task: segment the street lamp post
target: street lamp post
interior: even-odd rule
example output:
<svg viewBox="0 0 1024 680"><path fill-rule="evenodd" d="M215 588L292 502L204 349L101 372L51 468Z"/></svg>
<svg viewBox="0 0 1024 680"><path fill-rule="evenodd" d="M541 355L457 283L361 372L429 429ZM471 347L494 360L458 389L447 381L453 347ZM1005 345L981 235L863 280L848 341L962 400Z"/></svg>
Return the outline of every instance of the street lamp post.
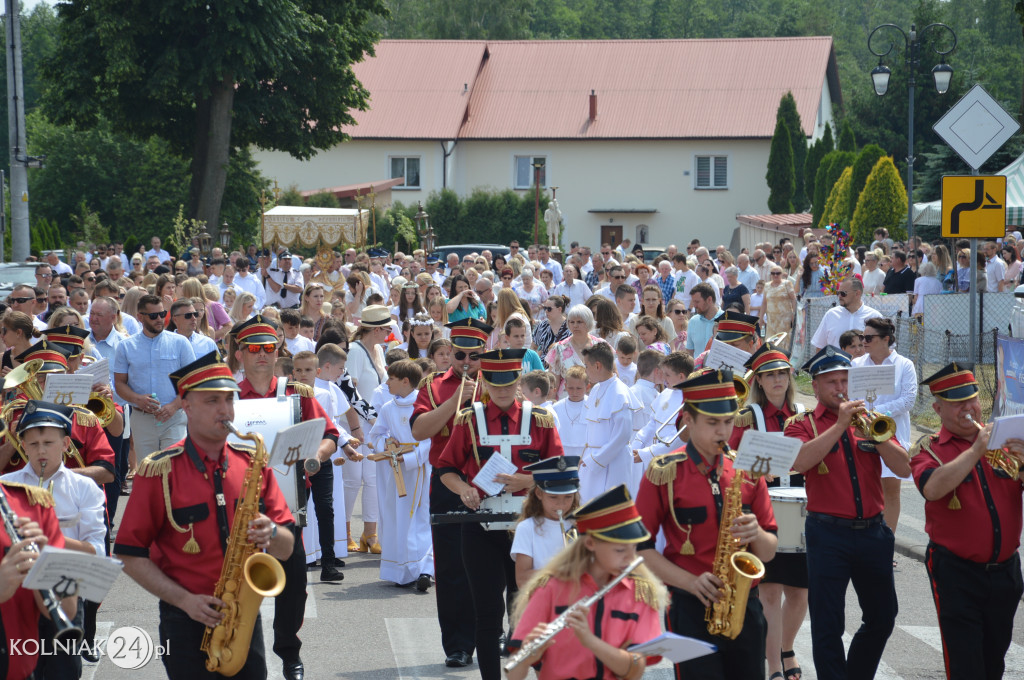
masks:
<svg viewBox="0 0 1024 680"><path fill-rule="evenodd" d="M539 203L540 183L539 179L541 170L544 166L544 163L539 161L539 159L532 163L535 173L534 181L535 187L535 232L534 245L539 247Z"/></svg>
<svg viewBox="0 0 1024 680"><path fill-rule="evenodd" d="M230 249L232 235L228 224L225 220L220 229L218 235L221 249L226 252Z"/></svg>
<svg viewBox="0 0 1024 680"><path fill-rule="evenodd" d="M876 51L871 45L872 37L883 28L895 29L904 38L905 58L908 80L908 139L907 162L908 222L907 224L908 242L913 238L913 168L915 160L914 153L914 112L916 77L916 70L920 65L921 40L929 31L942 30L948 31L954 42L948 50L933 49L940 57L940 63L933 67L932 73L936 89L939 94L945 94L948 90L953 72L952 67L945 63L945 56L951 53L957 45L957 36L950 27L942 23L931 23L919 31L912 23L909 34L896 24L888 23L874 27L868 38L868 46L871 53L879 58L879 65L871 71L871 76L874 90L877 96L883 96L887 93L891 69L881 61L898 47L892 40L884 51Z"/></svg>

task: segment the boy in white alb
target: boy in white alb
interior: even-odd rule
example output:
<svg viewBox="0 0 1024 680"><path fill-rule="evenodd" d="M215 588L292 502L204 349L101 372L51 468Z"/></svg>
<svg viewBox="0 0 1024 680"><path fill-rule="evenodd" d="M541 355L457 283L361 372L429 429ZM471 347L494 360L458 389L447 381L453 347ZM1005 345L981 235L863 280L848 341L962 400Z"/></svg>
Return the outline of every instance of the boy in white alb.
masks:
<svg viewBox="0 0 1024 680"><path fill-rule="evenodd" d="M640 403L613 371L615 356L609 344L601 342L582 351L588 377L593 386L586 402L587 442L580 465L581 502L585 503L617 485L626 483L634 498L639 486L639 477L633 475L634 461L629 444L634 432L633 425L633 414L643 407Z"/></svg>
<svg viewBox="0 0 1024 680"><path fill-rule="evenodd" d="M388 387L393 398L382 406L370 431L368 443L376 454L385 453L390 445L406 448L397 461L402 470L406 495L400 498L396 475L390 460L377 460L378 501L382 526L380 537L382 551L381 556L380 578L402 586L414 584L423 593L430 587L433 573L433 552L429 519L430 439L418 442L413 438L409 421L418 393L422 372L413 360L403 359L388 365Z"/></svg>
<svg viewBox="0 0 1024 680"><path fill-rule="evenodd" d="M648 410L649 417L635 434L631 443L634 458L645 470L655 456L665 454L685 446L686 442L674 436L678 429L676 422L682 402L682 393L678 386L687 379L693 368L694 362L693 357L681 352L673 352L666 356L662 361L659 369L666 387L658 396Z"/></svg>
<svg viewBox="0 0 1024 680"><path fill-rule="evenodd" d="M565 376L565 384L567 396L554 404L552 410L560 424L559 431L565 455L582 456L587 440L587 426L585 418L587 378L586 369L582 366L577 365L569 368Z"/></svg>

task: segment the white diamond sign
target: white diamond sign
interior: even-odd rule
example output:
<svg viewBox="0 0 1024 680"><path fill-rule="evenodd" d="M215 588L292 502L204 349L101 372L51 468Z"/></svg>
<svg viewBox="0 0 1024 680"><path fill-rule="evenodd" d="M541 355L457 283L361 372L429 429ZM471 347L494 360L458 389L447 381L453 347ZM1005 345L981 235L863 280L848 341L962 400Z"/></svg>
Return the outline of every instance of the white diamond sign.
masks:
<svg viewBox="0 0 1024 680"><path fill-rule="evenodd" d="M969 165L976 170L996 152L1021 127L1016 119L1005 111L992 96L980 85L976 85L933 126L936 133Z"/></svg>

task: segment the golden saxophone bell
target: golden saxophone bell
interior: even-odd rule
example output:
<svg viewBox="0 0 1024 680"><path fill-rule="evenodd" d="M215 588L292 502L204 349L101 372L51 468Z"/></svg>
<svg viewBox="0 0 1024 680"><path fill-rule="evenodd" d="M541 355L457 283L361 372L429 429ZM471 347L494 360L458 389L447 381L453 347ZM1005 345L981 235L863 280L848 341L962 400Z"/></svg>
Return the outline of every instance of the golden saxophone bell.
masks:
<svg viewBox="0 0 1024 680"><path fill-rule="evenodd" d="M116 410L113 401L99 392L94 391L90 395L85 407L94 414L97 418L101 427L107 428L116 416Z"/></svg>

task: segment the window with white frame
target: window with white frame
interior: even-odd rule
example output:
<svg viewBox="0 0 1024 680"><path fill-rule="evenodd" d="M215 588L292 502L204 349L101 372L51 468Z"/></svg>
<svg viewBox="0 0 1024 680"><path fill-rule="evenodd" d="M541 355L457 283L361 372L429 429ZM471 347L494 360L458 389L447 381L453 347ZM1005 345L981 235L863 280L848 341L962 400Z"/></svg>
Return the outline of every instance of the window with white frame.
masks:
<svg viewBox="0 0 1024 680"><path fill-rule="evenodd" d="M728 156L717 156L705 155L695 157L695 189L728 189Z"/></svg>
<svg viewBox="0 0 1024 680"><path fill-rule="evenodd" d="M515 156L514 171L514 185L515 189L530 189L534 184L534 173L538 171L538 183L540 187L546 188L546 156L539 156L526 155L524 156ZM534 167L535 165L539 166L539 171Z"/></svg>
<svg viewBox="0 0 1024 680"><path fill-rule="evenodd" d="M390 164L390 178L404 177L405 181L401 184L393 188L397 190L408 189L420 189L420 157L403 157L393 156L389 158Z"/></svg>

